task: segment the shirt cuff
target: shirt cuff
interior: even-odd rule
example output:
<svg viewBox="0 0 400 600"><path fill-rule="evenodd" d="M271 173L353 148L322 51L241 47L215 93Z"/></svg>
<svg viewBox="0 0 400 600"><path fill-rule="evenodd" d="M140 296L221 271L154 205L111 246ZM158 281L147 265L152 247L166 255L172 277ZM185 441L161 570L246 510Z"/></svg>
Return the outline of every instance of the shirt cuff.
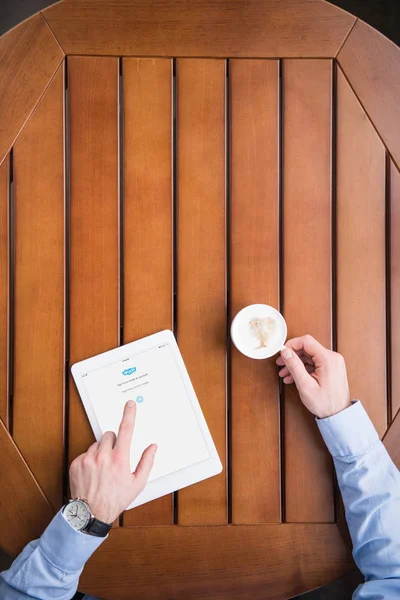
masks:
<svg viewBox="0 0 400 600"><path fill-rule="evenodd" d="M356 401L351 406L340 412L330 417L323 419L316 419L321 434L329 450L333 457L340 457L355 456L363 454L380 438L360 401Z"/></svg>
<svg viewBox="0 0 400 600"><path fill-rule="evenodd" d="M42 552L49 561L61 571L72 572L82 569L86 562L94 552L107 537L102 538L85 534L77 531L65 520L60 510L55 516L39 540L39 546Z"/></svg>

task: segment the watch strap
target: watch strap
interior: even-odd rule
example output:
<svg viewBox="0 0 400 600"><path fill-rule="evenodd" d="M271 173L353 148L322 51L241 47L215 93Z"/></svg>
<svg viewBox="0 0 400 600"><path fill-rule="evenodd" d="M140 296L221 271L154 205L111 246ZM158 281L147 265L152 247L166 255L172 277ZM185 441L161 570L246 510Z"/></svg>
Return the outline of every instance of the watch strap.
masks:
<svg viewBox="0 0 400 600"><path fill-rule="evenodd" d="M106 537L112 527L112 524L105 523L94 518L88 523L88 525L82 529L82 532L86 533L86 534L98 537Z"/></svg>

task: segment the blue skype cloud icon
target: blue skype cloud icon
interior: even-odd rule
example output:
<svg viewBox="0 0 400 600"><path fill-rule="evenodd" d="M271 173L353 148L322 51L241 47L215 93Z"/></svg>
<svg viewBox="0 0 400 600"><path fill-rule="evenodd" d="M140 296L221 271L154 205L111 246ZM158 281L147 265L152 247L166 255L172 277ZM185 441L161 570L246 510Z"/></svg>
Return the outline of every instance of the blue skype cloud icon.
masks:
<svg viewBox="0 0 400 600"><path fill-rule="evenodd" d="M136 372L136 367L130 367L132 368L125 369L122 373L122 375L127 376L131 375Z"/></svg>
<svg viewBox="0 0 400 600"><path fill-rule="evenodd" d="M136 402L138 403L142 403L144 400L143 396L139 396L136 398Z"/></svg>

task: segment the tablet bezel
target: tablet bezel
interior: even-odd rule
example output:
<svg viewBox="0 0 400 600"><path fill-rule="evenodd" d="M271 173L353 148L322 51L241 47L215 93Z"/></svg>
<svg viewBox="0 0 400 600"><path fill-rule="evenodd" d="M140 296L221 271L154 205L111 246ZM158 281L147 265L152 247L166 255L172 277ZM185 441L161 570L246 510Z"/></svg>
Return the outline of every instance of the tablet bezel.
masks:
<svg viewBox="0 0 400 600"><path fill-rule="evenodd" d="M221 473L223 468L188 373L173 333L168 329L141 339L76 363L71 368L71 372L97 442L101 439L102 433L89 397L82 379L82 375L88 372L105 367L136 354L140 354L157 346L169 344L174 357L198 423L209 452L209 458L205 460L149 482L141 494L126 509L130 509L208 478Z"/></svg>

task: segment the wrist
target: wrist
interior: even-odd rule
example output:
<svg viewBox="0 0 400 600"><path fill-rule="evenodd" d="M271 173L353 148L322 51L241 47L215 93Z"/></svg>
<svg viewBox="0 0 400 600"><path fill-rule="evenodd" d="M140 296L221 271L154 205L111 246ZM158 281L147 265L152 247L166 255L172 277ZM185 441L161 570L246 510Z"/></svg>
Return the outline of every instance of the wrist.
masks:
<svg viewBox="0 0 400 600"><path fill-rule="evenodd" d="M112 524L119 515L119 513L115 515L115 510L112 510L108 503L104 502L102 495L98 494L97 493L95 497L91 497L91 495L86 493L79 493L79 491L74 485L71 490L72 494L72 498L76 498L81 499L85 502L92 516L96 519L104 523Z"/></svg>
<svg viewBox="0 0 400 600"><path fill-rule="evenodd" d="M62 514L70 526L78 532L93 536L106 537L112 525L112 521L108 522L101 519L93 513L92 509L87 500L79 497L69 501L62 510Z"/></svg>
<svg viewBox="0 0 400 600"><path fill-rule="evenodd" d="M325 419L331 417L344 411L350 407L351 407L352 403L350 399L348 401L339 406L336 406L330 407L324 410L318 411L318 415L317 413L316 416L318 419Z"/></svg>
<svg viewBox="0 0 400 600"><path fill-rule="evenodd" d="M110 508L103 503L95 502L90 503L91 511L94 517L102 522L111 524L118 518L119 514L115 514L115 511L111 511Z"/></svg>

